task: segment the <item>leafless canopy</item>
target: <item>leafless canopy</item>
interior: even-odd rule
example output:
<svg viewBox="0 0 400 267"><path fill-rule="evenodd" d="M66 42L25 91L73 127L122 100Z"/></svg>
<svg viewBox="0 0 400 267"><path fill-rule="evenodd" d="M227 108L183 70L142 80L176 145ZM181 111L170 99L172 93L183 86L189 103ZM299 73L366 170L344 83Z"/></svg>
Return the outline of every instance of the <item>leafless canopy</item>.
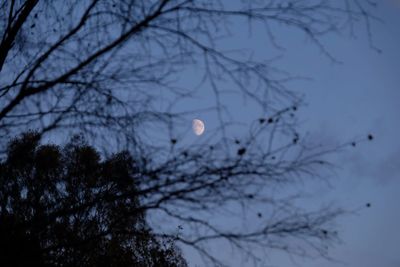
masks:
<svg viewBox="0 0 400 267"><path fill-rule="evenodd" d="M300 255L327 255L327 247L336 237L329 223L342 212L327 208L311 212L298 208L287 186L316 175L325 162L323 156L330 151L310 146L296 131L296 111L302 99L286 86L291 76L275 68L271 61L255 58L244 51L230 51L226 49L226 38L235 34L235 27L264 27L271 44L279 49L280 45L275 38L283 26L303 34L327 58L334 60L322 40L323 35L334 32L352 31L358 21L362 21L370 38L371 9L376 6L372 0L290 0L286 1L260 0L225 1L221 0L76 0L62 1L32 0L7 0L0 3L0 148L4 150L7 139L31 128L42 134L64 135L81 131L97 146L128 149L136 159L140 170L137 180L142 206L155 218L161 215L184 229L162 227L154 219L154 228L160 230L160 235L172 236L182 244L194 248L206 259L216 264L221 262L216 253L206 248L210 241L226 242L256 260L262 250L277 249ZM188 145L177 137L182 124L194 110L175 109L177 101L193 97L197 91L205 87L210 88L214 96L210 110L220 122L213 137L201 143ZM229 137L229 111L224 100L224 84L229 83L231 92L241 95L262 111L239 141ZM205 219L232 210L238 210L237 206L245 208L256 207L261 211L251 214L259 221L244 228L233 225L221 225L218 221ZM199 80L192 84L185 80L185 76L196 76ZM160 141L155 142L154 131L164 129L167 134L156 134Z"/></svg>

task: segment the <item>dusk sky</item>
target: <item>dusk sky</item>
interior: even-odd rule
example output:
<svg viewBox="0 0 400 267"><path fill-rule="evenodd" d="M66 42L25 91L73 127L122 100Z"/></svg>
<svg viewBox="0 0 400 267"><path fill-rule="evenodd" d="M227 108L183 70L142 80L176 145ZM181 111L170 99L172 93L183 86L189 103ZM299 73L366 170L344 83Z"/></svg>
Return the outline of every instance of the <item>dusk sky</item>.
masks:
<svg viewBox="0 0 400 267"><path fill-rule="evenodd" d="M158 265L172 255L185 266L201 267L225 263L230 267L265 266L298 267L400 267L400 252L400 0L289 0L118 1L2 1L0 8L5 16L0 18L3 34L0 53L0 165L6 172L0 173L0 197L0 211L11 223L0 222L0 230L12 237L0 239L0 266L5 255L17 263L32 254L41 262L57 262L59 267L66 257L77 265L87 260L79 254L98 248L92 259L126 260L127 265ZM76 132L83 136L63 148L66 154L53 146L42 155L38 142L62 145L67 143ZM51 158L56 158L55 179L40 179L48 174L41 169L51 168ZM8 147L4 141L30 129L38 132L25 135L21 142L16 139ZM32 237L38 238L32 246L20 253L20 244ZM73 231L71 235L57 227L61 217ZM76 162L89 165L95 171L80 172ZM62 160L76 172L65 171L58 162ZM100 151L78 156L88 150L87 143ZM9 247L19 257L7 252L9 240L17 245ZM116 157L113 153L120 150L128 151ZM14 229L20 217L23 227ZM160 253L170 245L172 253ZM33 178L41 181L40 186L30 182ZM68 256L70 246L78 252ZM73 240L73 235L82 239L82 243ZM21 154L32 156L22 160ZM99 225L92 224L92 216Z"/></svg>
<svg viewBox="0 0 400 267"><path fill-rule="evenodd" d="M265 262L268 266L283 266L334 267L340 266L359 267L400 267L399 242L400 210L398 206L400 202L400 125L398 117L400 113L400 1L392 0L381 0L375 13L383 22L373 22L371 30L373 45L383 52L379 53L369 45L365 28L361 22L356 28L354 37L345 31L339 35L330 34L321 39L326 49L338 62L334 63L301 34L283 27L276 33L277 42L282 46L282 50L272 47L262 27L249 30L247 26L235 25L232 37L223 43L226 49L237 48L247 48L262 58L276 58L274 65L296 76L308 78L290 83L288 87L304 94L305 104L299 111L300 130L304 133L310 133L313 138L325 144L337 144L360 138L372 133L375 138L373 142L360 143L355 148L349 147L332 157L332 162L335 166L335 174L329 176L330 188L323 183L315 190L309 191L314 195L309 199L310 206L331 202L348 210L360 210L356 213L338 220L342 243L331 250L331 257L339 262L321 260L297 259L293 261L284 254L270 253ZM191 142L200 142L209 137L218 125L218 120L214 112L199 112L189 115L182 134L177 136ZM232 95L223 99L235 121L246 123L259 117L260 112L244 101L240 95ZM215 97L209 87L205 86L199 89L195 98L182 100L176 103L176 109L180 111L206 108L215 105ZM191 130L191 120L195 118L203 119L206 125L205 135L195 136ZM190 87L201 79L195 72L179 78ZM191 266L203 266L203 262L195 255L188 253L188 261ZM220 253L229 260L231 256L229 249L221 249ZM234 128L229 134L240 136L242 127ZM371 203L371 209L364 208L366 203ZM243 261L230 266L243 266ZM161 104L160 109L166 108Z"/></svg>
<svg viewBox="0 0 400 267"><path fill-rule="evenodd" d="M357 216L350 216L341 222L343 244L332 251L332 256L342 261L346 266L357 267L369 267L378 266L391 267L400 266L399 244L400 238L398 227L400 223L400 210L398 204L400 200L400 143L398 138L400 134L399 116L400 112L400 26L400 1L379 1L380 6L378 15L384 22L374 26L373 38L377 47L382 50L382 54L375 53L369 49L362 37L351 41L337 41L332 45L334 53L345 63L340 66L329 66L329 64L313 64L307 71L312 74L315 80L307 96L309 107L305 113L307 124L332 140L339 140L372 131L376 138L374 142L361 145L338 156L337 164L340 168L334 180L334 190L329 193L329 198L337 200L345 207L356 207L371 201L371 208L360 211ZM318 262L313 265L308 263L303 266L342 266L339 264ZM298 58L299 63L307 59Z"/></svg>
<svg viewBox="0 0 400 267"><path fill-rule="evenodd" d="M398 227L400 223L400 210L398 205L400 201L400 132L399 116L400 111L400 9L399 1L380 1L378 16L384 21L373 26L373 38L375 45L382 50L382 54L377 53L369 48L363 35L359 32L357 40L331 40L330 47L332 52L339 60L343 61L343 65L331 65L320 60L310 60L306 54L293 53L293 67L310 75L315 79L310 84L306 99L310 106L304 110L305 128L318 132L325 138L333 142L372 132L376 137L375 142L362 144L354 149L350 149L339 155L336 165L340 168L332 183L334 188L326 198L334 200L349 208L361 206L368 202L372 203L371 208L360 211L357 216L350 216L341 221L342 236L343 244L332 251L332 256L347 266L358 267L367 267L380 266L391 267L400 266L399 244L400 238ZM316 262L315 264L308 263L303 266L343 266L339 263Z"/></svg>
<svg viewBox="0 0 400 267"><path fill-rule="evenodd" d="M345 33L341 36L329 36L323 39L327 49L340 63L333 63L314 46L300 37L282 34L277 34L278 40L286 50L280 53L284 56L276 62L281 68L302 76L311 78L311 80L293 83L293 88L299 88L305 95L306 106L301 109L299 115L302 131L306 132L326 143L338 144L372 133L375 138L373 142L360 143L354 148L350 147L335 155L332 161L336 168L334 174L329 177L331 188L322 185L318 192L314 192L313 203L333 202L349 210L359 211L340 219L338 223L341 234L342 243L331 250L331 256L338 262L330 262L323 260L297 260L293 262L284 255L270 254L266 262L272 266L290 266L335 267L339 266L360 267L400 267L399 245L400 241L399 227L400 223L400 144L399 140L400 132L399 114L400 110L400 1L382 0L379 4L377 15L383 21L372 24L372 42L382 53L377 52L369 46L364 28L358 26L355 37L350 37ZM238 41L246 45L251 45L259 55L270 54L261 36L253 33L249 39ZM252 120L255 116L250 107L244 106L244 109L232 109L239 115ZM202 115L208 125L213 125L215 117ZM201 262L193 258L190 262L202 266ZM365 204L371 202L371 208L366 209ZM242 262L231 266L242 266ZM207 96L201 98L207 103ZM244 36L248 35L247 31L243 31ZM248 112L243 115L243 110Z"/></svg>

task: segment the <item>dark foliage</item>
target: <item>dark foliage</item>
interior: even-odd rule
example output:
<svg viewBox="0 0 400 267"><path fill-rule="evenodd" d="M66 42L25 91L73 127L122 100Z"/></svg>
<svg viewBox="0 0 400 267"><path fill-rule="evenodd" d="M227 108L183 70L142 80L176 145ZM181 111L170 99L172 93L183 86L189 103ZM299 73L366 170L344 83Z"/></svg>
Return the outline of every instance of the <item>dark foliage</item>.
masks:
<svg viewBox="0 0 400 267"><path fill-rule="evenodd" d="M144 211L141 207L136 193L135 177L136 173L135 163L128 153L122 152L102 161L95 149L87 145L79 138L74 138L65 148L52 145L39 145L38 134L28 133L13 141L8 145L7 157L0 165L0 266L7 266L160 266L187 266L172 240L156 238L146 224Z"/></svg>

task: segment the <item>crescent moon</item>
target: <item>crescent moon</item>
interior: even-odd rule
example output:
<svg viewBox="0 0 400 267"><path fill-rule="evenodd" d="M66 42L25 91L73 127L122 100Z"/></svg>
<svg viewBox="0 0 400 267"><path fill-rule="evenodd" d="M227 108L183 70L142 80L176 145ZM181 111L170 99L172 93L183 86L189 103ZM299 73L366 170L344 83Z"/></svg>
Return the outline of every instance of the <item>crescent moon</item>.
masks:
<svg viewBox="0 0 400 267"><path fill-rule="evenodd" d="M203 121L199 119L194 119L192 122L192 128L194 133L199 136L203 134L205 130L205 125Z"/></svg>

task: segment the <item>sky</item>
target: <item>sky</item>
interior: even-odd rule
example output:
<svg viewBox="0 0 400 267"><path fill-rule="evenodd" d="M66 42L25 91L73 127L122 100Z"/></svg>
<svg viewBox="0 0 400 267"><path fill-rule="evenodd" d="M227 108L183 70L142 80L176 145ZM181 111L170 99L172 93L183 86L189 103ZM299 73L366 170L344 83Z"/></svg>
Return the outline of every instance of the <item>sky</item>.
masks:
<svg viewBox="0 0 400 267"><path fill-rule="evenodd" d="M318 133L334 142L371 132L376 137L373 143L362 144L354 149L340 154L336 163L340 168L332 183L333 189L326 198L336 201L347 207L357 207L371 201L371 208L361 210L358 215L350 216L340 221L342 244L333 250L331 255L342 263L308 262L302 266L330 266L371 267L375 266L390 267L400 266L400 257L398 249L400 238L398 227L400 223L400 210L398 206L400 202L400 143L398 139L400 135L400 126L399 122L400 104L400 8L398 1L382 1L378 14L383 20L383 24L376 24L373 29L373 39L377 47L382 50L381 55L370 49L361 33L357 34L360 38L351 40L333 40L334 44L330 45L330 51L344 63L340 65L322 64L320 60L312 60L307 53L294 53L287 57L295 70L303 70L314 79L306 94L307 107L300 116L305 120L304 126L312 132Z"/></svg>
<svg viewBox="0 0 400 267"><path fill-rule="evenodd" d="M330 178L331 188L318 191L313 199L316 203L332 201L346 208L359 211L338 220L342 243L331 250L331 255L338 262L329 262L322 260L298 260L294 262L281 255L271 255L272 266L304 266L315 267L319 266L330 267L344 266L355 267L400 267L400 256L399 252L400 236L398 228L400 224L400 145L398 139L400 135L400 54L400 1L392 0L381 0L376 13L384 22L374 24L372 30L373 44L383 52L379 53L370 47L363 29L358 29L355 37L343 36L339 38L335 36L325 39L329 52L342 63L334 64L313 46L297 36L280 36L279 40L286 48L283 58L277 63L286 70L313 79L296 85L305 95L306 106L300 109L301 129L326 142L335 144L372 133L375 137L373 142L367 142L348 149L335 156L333 162L336 166L335 176ZM264 44L262 39L255 34L247 39L254 45L256 52L262 54ZM364 208L366 203L372 203L369 209ZM206 122L212 123L212 119L205 117ZM192 264L197 261L189 259Z"/></svg>
<svg viewBox="0 0 400 267"><path fill-rule="evenodd" d="M341 169L329 197L338 201L345 206L356 206L371 201L371 208L361 210L357 215L346 218L341 222L343 244L332 251L332 256L342 261L345 266L358 267L371 267L375 266L390 267L400 266L400 258L398 247L400 236L398 228L400 224L400 210L398 206L400 202L400 143L398 139L400 132L399 115L400 87L400 1L381 1L378 15L384 20L383 24L374 25L373 36L376 46L382 50L382 54L373 52L367 47L363 38L334 44L334 52L345 62L340 66L310 66L310 70L315 78L314 87L307 96L309 106L305 112L310 127L320 131L332 139L340 139L370 132L376 137L374 142L360 145L356 149L341 154L337 163ZM309 263L304 266L344 266L339 264L315 262L314 264ZM298 61L302 60L300 55Z"/></svg>
<svg viewBox="0 0 400 267"><path fill-rule="evenodd" d="M336 172L330 179L330 188L320 186L310 201L309 206L325 202L333 202L346 208L359 211L338 220L342 243L333 248L330 255L339 262L329 262L318 259L312 261L299 259L294 262L285 255L268 255L272 266L336 267L340 266L359 267L400 267L400 255L399 251L400 235L398 228L400 224L400 152L400 121L398 117L400 110L400 0L375 0L379 3L377 14L384 22L372 24L372 38L374 43L383 53L377 52L369 46L365 32L362 28L357 29L357 37L343 36L328 36L323 40L328 50L340 63L333 63L313 45L291 31L279 33L278 40L286 50L271 52L267 39L263 39L256 29L250 36L246 27L236 28L236 41L225 45L250 45L256 56L283 56L275 64L293 74L311 78L293 83L293 88L304 94L306 105L299 110L300 126L302 132L311 132L313 137L327 143L334 144L351 140L371 133L375 137L373 142L365 142L333 156L332 161L336 166ZM187 126L186 136L193 142L207 136L218 123L214 113L206 113L193 114L194 118L200 118L205 121L206 131L204 136L198 137L191 133L191 120ZM176 104L179 109L192 109L194 104L208 108L214 96L202 92L202 96ZM232 110L232 115L239 120L254 120L258 114L244 103L243 107ZM195 256L188 254L188 260L191 266L204 266ZM226 97L225 102L238 107L238 98ZM187 82L200 79L193 74L186 76ZM366 203L372 203L369 209L364 208ZM227 250L220 253L230 256ZM231 266L243 266L240 262Z"/></svg>

